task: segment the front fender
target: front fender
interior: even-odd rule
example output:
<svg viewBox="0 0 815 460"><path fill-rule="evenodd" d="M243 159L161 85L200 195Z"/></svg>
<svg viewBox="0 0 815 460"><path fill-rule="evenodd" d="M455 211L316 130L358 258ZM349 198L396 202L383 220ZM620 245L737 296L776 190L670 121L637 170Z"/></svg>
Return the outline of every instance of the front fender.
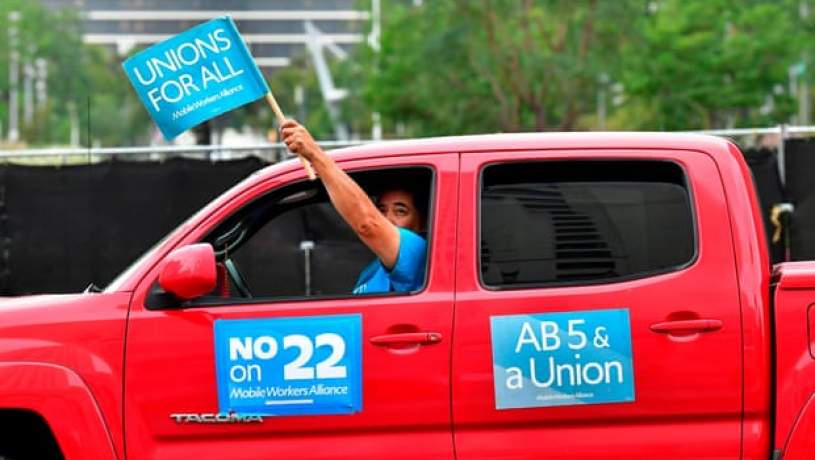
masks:
<svg viewBox="0 0 815 460"><path fill-rule="evenodd" d="M62 366L44 363L9 362L0 364L0 408L29 410L38 414L47 422L66 460L88 459L115 460L116 456L109 430L93 395L79 375L70 369Z"/></svg>

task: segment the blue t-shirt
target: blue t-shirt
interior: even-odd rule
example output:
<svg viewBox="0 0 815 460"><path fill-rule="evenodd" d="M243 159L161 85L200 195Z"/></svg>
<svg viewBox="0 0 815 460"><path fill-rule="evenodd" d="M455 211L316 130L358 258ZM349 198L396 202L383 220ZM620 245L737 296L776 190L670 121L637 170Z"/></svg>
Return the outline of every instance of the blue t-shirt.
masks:
<svg viewBox="0 0 815 460"><path fill-rule="evenodd" d="M353 294L383 293L395 291L400 292L407 292L419 289L422 285L424 280L426 261L426 252L427 244L424 238L409 230L400 227L398 228L400 236L399 251L396 262L391 270L387 270L379 259L375 260L362 271L353 290Z"/></svg>

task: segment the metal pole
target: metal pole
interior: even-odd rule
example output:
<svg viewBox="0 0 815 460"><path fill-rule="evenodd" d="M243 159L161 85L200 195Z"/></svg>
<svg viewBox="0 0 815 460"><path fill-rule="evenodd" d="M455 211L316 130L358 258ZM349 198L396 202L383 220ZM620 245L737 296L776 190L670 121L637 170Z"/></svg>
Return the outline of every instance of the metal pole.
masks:
<svg viewBox="0 0 815 460"><path fill-rule="evenodd" d="M707 130L678 131L681 132L722 136L741 136L748 135L771 134L779 134L779 126L768 128L739 128L729 129ZM790 132L799 132L791 128L790 128Z"/></svg>
<svg viewBox="0 0 815 460"><path fill-rule="evenodd" d="M80 141L78 108L74 100L68 102L68 108L70 124L70 145L73 147L78 147Z"/></svg>
<svg viewBox="0 0 815 460"><path fill-rule="evenodd" d="M304 25L306 33L306 47L311 56L314 63L320 86L324 99L326 108L328 112L334 128L336 138L340 140L349 140L349 135L348 130L342 120L338 102L347 95L347 90L335 88L331 74L323 53L324 46L322 43L321 33L311 21L306 21Z"/></svg>
<svg viewBox="0 0 815 460"><path fill-rule="evenodd" d="M799 124L804 126L809 125L810 119L810 98L809 83L805 72L801 78L801 83L799 89Z"/></svg>
<svg viewBox="0 0 815 460"><path fill-rule="evenodd" d="M793 100L796 100L798 96L797 85L795 74L795 67L791 65L788 69L788 89L790 96ZM796 115L791 115L790 118L789 123L794 125L797 124Z"/></svg>
<svg viewBox="0 0 815 460"><path fill-rule="evenodd" d="M33 65L27 60L23 67L23 120L26 125L31 125L34 117L34 85L35 71Z"/></svg>
<svg viewBox="0 0 815 460"><path fill-rule="evenodd" d="M288 151L284 143L275 143L246 146L202 145L177 146L114 147L93 147L91 153L95 156L143 156L151 153L170 155L176 155L184 153L199 154L206 153L212 150L227 150L249 154L255 151L263 151L282 152L281 160L292 159L296 157L292 154L287 154ZM0 150L0 158L24 157L61 156L65 155L70 156L87 154L87 148L47 148L43 149ZM367 144L366 142L356 141L341 142L337 141L318 141L319 145L325 149L330 149L348 147Z"/></svg>
<svg viewBox="0 0 815 460"><path fill-rule="evenodd" d="M8 31L10 50L9 81L10 85L9 106L9 133L8 138L10 143L16 143L19 139L18 100L19 68L18 33L18 28L17 24L20 18L20 13L17 11L12 11L8 13L9 24L9 29Z"/></svg>
<svg viewBox="0 0 815 460"><path fill-rule="evenodd" d="M306 116L305 95L305 91L303 85L295 85L294 97L298 112L298 118L301 123L306 123Z"/></svg>
<svg viewBox="0 0 815 460"><path fill-rule="evenodd" d="M311 252L315 246L314 242L309 240L305 240L300 242L300 249L304 251L304 274L305 292L305 296L310 296L312 291L311 280Z"/></svg>
<svg viewBox="0 0 815 460"><path fill-rule="evenodd" d="M372 31L369 40L370 46L374 49L377 54L380 52L381 16L381 5L380 0L372 0ZM378 112L372 112L372 139L377 141L382 139L382 129L381 114ZM414 2L414 6L420 6L422 1L418 1L418 3Z"/></svg>
<svg viewBox="0 0 815 460"><path fill-rule="evenodd" d="M37 75L36 90L37 107L42 110L45 106L47 101L47 76L48 72L47 67L47 61L43 58L37 58L35 63Z"/></svg>
<svg viewBox="0 0 815 460"><path fill-rule="evenodd" d="M606 91L610 77L604 72L599 75L598 80L597 106L598 118L598 129L601 131L605 130L606 110Z"/></svg>
<svg viewBox="0 0 815 460"><path fill-rule="evenodd" d="M372 112L372 139L376 141L381 140L383 136L383 132L381 118L381 114L378 112Z"/></svg>
<svg viewBox="0 0 815 460"><path fill-rule="evenodd" d="M779 140L777 156L779 176L782 183L782 187L786 185L785 151L785 141L787 137L787 127L784 123L779 126Z"/></svg>
<svg viewBox="0 0 815 460"><path fill-rule="evenodd" d="M380 50L381 18L381 0L372 0L372 25L371 32L368 38L369 45L377 52Z"/></svg>
<svg viewBox="0 0 815 460"><path fill-rule="evenodd" d="M810 119L810 90L809 86L810 82L808 75L809 60L806 53L801 53L801 59L802 71L800 76L799 99L799 115L798 124L805 126L809 125ZM808 0L801 0L799 3L799 16L803 25L805 26L809 15Z"/></svg>

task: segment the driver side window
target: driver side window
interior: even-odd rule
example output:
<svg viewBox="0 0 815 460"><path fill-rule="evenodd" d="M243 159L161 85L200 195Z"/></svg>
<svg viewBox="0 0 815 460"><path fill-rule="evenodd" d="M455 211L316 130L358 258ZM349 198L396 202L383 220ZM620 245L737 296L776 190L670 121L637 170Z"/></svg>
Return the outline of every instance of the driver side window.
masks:
<svg viewBox="0 0 815 460"><path fill-rule="evenodd" d="M204 240L212 245L216 254L218 285L214 292L202 299L200 303L245 301L251 299L293 299L307 297L327 297L350 296L361 271L375 259L375 255L365 246L333 207L322 185L318 182L299 182L268 193L245 206L216 227ZM417 206L423 211L429 228L431 219L428 211L431 193L432 173L428 168L414 167L355 173L351 175L373 199L394 185L408 184L412 190Z"/></svg>

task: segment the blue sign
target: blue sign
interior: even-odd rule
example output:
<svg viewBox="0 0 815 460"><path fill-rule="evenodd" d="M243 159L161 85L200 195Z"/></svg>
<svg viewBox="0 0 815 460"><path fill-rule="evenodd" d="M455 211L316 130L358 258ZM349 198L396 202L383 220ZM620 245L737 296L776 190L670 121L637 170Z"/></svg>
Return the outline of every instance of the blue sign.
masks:
<svg viewBox="0 0 815 460"><path fill-rule="evenodd" d="M134 88L153 119L168 140L194 126L233 109L254 101L269 92L267 85L231 18L227 17L218 17L159 43L127 59L122 65Z"/></svg>
<svg viewBox="0 0 815 460"><path fill-rule="evenodd" d="M491 317L491 335L496 409L503 409L628 402L635 401L629 313L627 309L601 310Z"/></svg>
<svg viewBox="0 0 815 460"><path fill-rule="evenodd" d="M277 416L285 415L349 414L362 411L361 315L344 315L265 319L229 320L215 320L214 334L219 410L221 414L233 412L243 415Z"/></svg>

